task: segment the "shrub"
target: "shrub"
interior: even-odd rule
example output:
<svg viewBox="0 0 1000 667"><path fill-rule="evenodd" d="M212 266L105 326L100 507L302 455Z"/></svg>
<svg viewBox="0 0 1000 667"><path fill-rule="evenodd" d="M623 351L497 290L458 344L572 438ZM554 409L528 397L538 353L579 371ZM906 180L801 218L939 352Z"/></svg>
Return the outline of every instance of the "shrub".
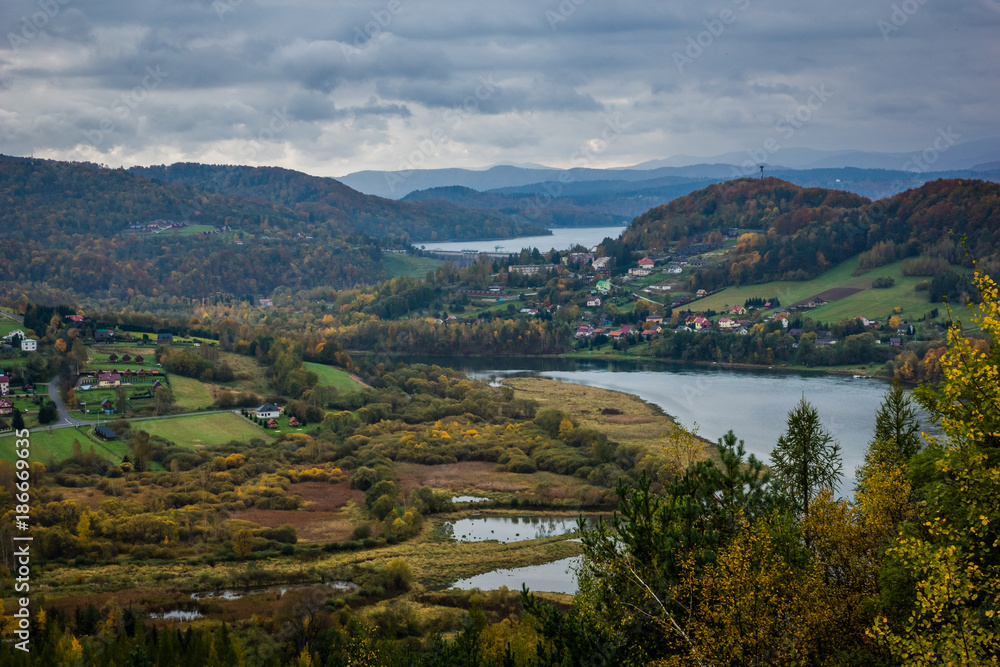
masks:
<svg viewBox="0 0 1000 667"><path fill-rule="evenodd" d="M296 529L290 524L285 524L277 528L266 528L260 532L260 536L266 539L288 544L295 544L297 541Z"/></svg>

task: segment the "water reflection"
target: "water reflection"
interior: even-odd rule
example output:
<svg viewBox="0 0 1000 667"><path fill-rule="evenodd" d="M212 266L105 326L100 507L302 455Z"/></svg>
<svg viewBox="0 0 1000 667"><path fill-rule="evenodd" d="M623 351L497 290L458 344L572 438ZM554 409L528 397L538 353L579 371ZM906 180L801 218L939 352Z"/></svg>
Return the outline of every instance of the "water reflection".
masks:
<svg viewBox="0 0 1000 667"><path fill-rule="evenodd" d="M540 565L509 569L500 569L455 582L452 587L466 590L470 589L493 590L505 586L512 590L519 590L524 586L533 591L562 593L573 595L578 591L577 570L582 562L582 557L578 556Z"/></svg>
<svg viewBox="0 0 1000 667"><path fill-rule="evenodd" d="M462 542L471 542L492 540L507 543L564 535L576 531L578 526L576 517L505 516L477 516L458 520L446 522L440 529L442 533Z"/></svg>

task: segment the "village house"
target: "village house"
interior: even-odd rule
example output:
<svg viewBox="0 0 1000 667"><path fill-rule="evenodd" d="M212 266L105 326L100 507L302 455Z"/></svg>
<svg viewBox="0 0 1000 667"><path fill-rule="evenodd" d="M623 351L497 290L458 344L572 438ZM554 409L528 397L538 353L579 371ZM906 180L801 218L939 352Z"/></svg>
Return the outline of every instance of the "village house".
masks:
<svg viewBox="0 0 1000 667"><path fill-rule="evenodd" d="M699 330L711 326L711 321L701 315L688 315L685 320L685 324L689 327L693 327L694 330Z"/></svg>
<svg viewBox="0 0 1000 667"><path fill-rule="evenodd" d="M133 359L133 363L138 364L140 365L144 363L144 358L140 355L136 355Z"/></svg>
<svg viewBox="0 0 1000 667"><path fill-rule="evenodd" d="M294 415L289 418L289 426L292 427L296 427L300 426L300 422Z"/></svg>
<svg viewBox="0 0 1000 667"><path fill-rule="evenodd" d="M681 274L683 270L681 266L677 264L672 264L670 265L662 271L665 273L674 275Z"/></svg>
<svg viewBox="0 0 1000 667"><path fill-rule="evenodd" d="M650 322L658 324L662 323L664 319L662 315L650 315L645 318L645 322Z"/></svg>
<svg viewBox="0 0 1000 667"><path fill-rule="evenodd" d="M641 268L630 268L628 271L628 275L632 277L645 277L651 275L652 271L646 268L639 267Z"/></svg>
<svg viewBox="0 0 1000 667"><path fill-rule="evenodd" d="M0 373L0 396L5 396L9 395L10 391L10 379L7 375Z"/></svg>
<svg viewBox="0 0 1000 667"><path fill-rule="evenodd" d="M132 357L127 353L125 353L121 358L121 362L124 363L131 363L132 361ZM110 362L110 358L109 356L109 360Z"/></svg>
<svg viewBox="0 0 1000 667"><path fill-rule="evenodd" d="M266 428L272 429L276 429L278 428L278 424L276 420L277 419L269 419L266 424Z"/></svg>
<svg viewBox="0 0 1000 667"><path fill-rule="evenodd" d="M119 359L118 355L116 353L112 352L109 356L108 361L111 363L118 363Z"/></svg>
<svg viewBox="0 0 1000 667"><path fill-rule="evenodd" d="M101 410L106 413L110 414L114 412L114 408L112 403L110 399L104 399L101 403Z"/></svg>
<svg viewBox="0 0 1000 667"><path fill-rule="evenodd" d="M98 381L98 387L103 388L120 386L121 382L121 374L113 370L111 371L98 371L97 377Z"/></svg>
<svg viewBox="0 0 1000 667"><path fill-rule="evenodd" d="M599 307L602 305L602 301L601 297L597 296L591 296L586 303L587 307Z"/></svg>
<svg viewBox="0 0 1000 667"><path fill-rule="evenodd" d="M829 331L818 331L815 341L815 345L832 346L838 342L833 333Z"/></svg>
<svg viewBox="0 0 1000 667"><path fill-rule="evenodd" d="M171 345L173 342L173 333L157 333L157 345Z"/></svg>
<svg viewBox="0 0 1000 667"><path fill-rule="evenodd" d="M280 411L278 407L272 404L267 403L255 409L255 413L258 419L273 419L279 417Z"/></svg>
<svg viewBox="0 0 1000 667"><path fill-rule="evenodd" d="M718 325L720 330L724 330L728 331L736 328L739 326L737 322L727 317L721 317L718 321Z"/></svg>
<svg viewBox="0 0 1000 667"><path fill-rule="evenodd" d="M612 288L612 283L608 280L601 280L596 283L595 287L597 291L603 294L607 294Z"/></svg>
<svg viewBox="0 0 1000 667"><path fill-rule="evenodd" d="M270 298L260 298L259 303L260 307L264 308L273 307L273 300Z"/></svg>
<svg viewBox="0 0 1000 667"><path fill-rule="evenodd" d="M540 265L516 265L508 267L508 273L518 273L524 275L536 275L543 267Z"/></svg>
<svg viewBox="0 0 1000 667"><path fill-rule="evenodd" d="M735 305L729 309L729 314L734 315L747 315L747 310L744 305Z"/></svg>
<svg viewBox="0 0 1000 667"><path fill-rule="evenodd" d="M71 322L78 324L82 324L85 318L81 315L68 315L64 318Z"/></svg>
<svg viewBox="0 0 1000 667"><path fill-rule="evenodd" d="M647 268L651 268L655 265L655 261L648 257L644 257L637 262L639 267Z"/></svg>
<svg viewBox="0 0 1000 667"><path fill-rule="evenodd" d="M14 410L14 405L12 401L8 399L0 399L0 415L12 414Z"/></svg>
<svg viewBox="0 0 1000 667"><path fill-rule="evenodd" d="M601 257L593 260L592 265L595 270L599 271L607 269L611 259L610 257Z"/></svg>
<svg viewBox="0 0 1000 667"><path fill-rule="evenodd" d="M586 253L581 253L578 252L574 253L570 253L565 256L563 256L561 260L564 265L568 265L571 261L575 264L584 265L593 262L595 258L593 253L588 252Z"/></svg>
<svg viewBox="0 0 1000 667"><path fill-rule="evenodd" d="M115 334L113 330L105 329L100 329L94 332L95 341L100 342L113 342Z"/></svg>
<svg viewBox="0 0 1000 667"><path fill-rule="evenodd" d="M94 433L103 440L107 441L116 440L116 434L111 428L104 424L102 424L95 427Z"/></svg>
<svg viewBox="0 0 1000 667"><path fill-rule="evenodd" d="M21 340L21 350L26 352L30 352L37 351L37 340L26 338Z"/></svg>
<svg viewBox="0 0 1000 667"><path fill-rule="evenodd" d="M705 289L699 289L696 293L696 297L698 298L702 298L706 297L708 293Z"/></svg>

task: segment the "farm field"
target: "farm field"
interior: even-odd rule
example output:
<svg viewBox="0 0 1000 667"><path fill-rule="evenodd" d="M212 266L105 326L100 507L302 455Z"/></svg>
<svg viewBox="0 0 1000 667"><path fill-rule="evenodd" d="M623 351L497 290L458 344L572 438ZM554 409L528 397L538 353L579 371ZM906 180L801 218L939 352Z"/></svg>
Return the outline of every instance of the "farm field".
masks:
<svg viewBox="0 0 1000 667"><path fill-rule="evenodd" d="M348 372L334 367L322 364L310 362L304 362L305 369L315 372L319 377L320 384L332 386L340 393L350 393L363 387L360 384L351 378Z"/></svg>
<svg viewBox="0 0 1000 667"><path fill-rule="evenodd" d="M388 277L392 278L406 276L418 279L424 279L429 271L434 271L444 263L440 260L423 257L418 257L397 253L385 253L382 258Z"/></svg>
<svg viewBox="0 0 1000 667"><path fill-rule="evenodd" d="M176 375L169 375L169 385L172 390L176 404L183 411L190 411L211 406L214 400L208 387L204 384L197 380Z"/></svg>
<svg viewBox="0 0 1000 667"><path fill-rule="evenodd" d="M248 440L252 438L270 438L267 432L235 413L225 412L163 419L131 420L133 429L146 431L151 435L157 435L172 441L181 446L196 448L211 444L223 444L231 440Z"/></svg>
<svg viewBox="0 0 1000 667"><path fill-rule="evenodd" d="M229 352L219 351L219 360L225 362L233 371L235 377L234 381L219 385L237 391L261 394L267 391L268 383L265 370L256 360L250 357L239 355Z"/></svg>
<svg viewBox="0 0 1000 667"><path fill-rule="evenodd" d="M809 317L827 322L834 322L860 315L873 319L883 319L892 314L893 307L901 307L903 318L911 321L919 319L939 305L930 303L925 292L917 292L915 288L917 284L930 278L902 276L902 261L880 267L859 276L852 275L859 263L856 257L831 269L813 280L800 282L790 281L779 281L727 289L689 304L692 310L700 311L712 309L721 312L752 297L768 298L778 296L783 308L836 288L860 289L857 293L819 307L808 313ZM872 280L881 277L892 277L896 285L887 289L871 289Z"/></svg>
<svg viewBox="0 0 1000 667"><path fill-rule="evenodd" d="M72 441L78 440L86 453L92 444L95 452L104 457L118 463L126 452L127 448L125 444L119 441L99 442L87 436L83 429L90 427L83 427L79 430L72 428L65 428L37 431L30 434L30 442L31 460L46 464L52 461L61 461L73 455ZM0 460L14 461L13 435L0 437Z"/></svg>

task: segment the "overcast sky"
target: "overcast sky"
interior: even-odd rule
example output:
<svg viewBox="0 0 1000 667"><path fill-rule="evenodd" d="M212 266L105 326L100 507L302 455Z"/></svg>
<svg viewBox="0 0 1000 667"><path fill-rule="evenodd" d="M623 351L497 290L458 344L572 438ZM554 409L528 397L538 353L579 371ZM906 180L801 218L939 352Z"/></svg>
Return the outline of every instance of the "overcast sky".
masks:
<svg viewBox="0 0 1000 667"><path fill-rule="evenodd" d="M593 167L622 166L680 154L704 156L733 151L778 151L786 146L891 151L919 150L932 145L940 129L949 127L965 141L1000 136L1000 0L675 0L671 1L539 0L480 2L429 0L1 0L0 11L0 153L125 165L186 161L283 166L330 177L364 169L478 167L501 162Z"/></svg>

